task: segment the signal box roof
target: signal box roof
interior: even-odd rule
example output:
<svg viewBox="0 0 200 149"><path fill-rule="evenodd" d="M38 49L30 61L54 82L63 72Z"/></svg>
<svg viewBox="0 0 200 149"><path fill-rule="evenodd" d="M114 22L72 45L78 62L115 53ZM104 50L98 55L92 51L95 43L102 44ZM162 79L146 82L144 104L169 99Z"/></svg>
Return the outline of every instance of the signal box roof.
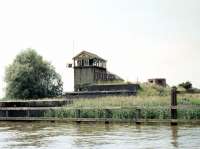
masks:
<svg viewBox="0 0 200 149"><path fill-rule="evenodd" d="M105 62L107 61L97 55L86 51L83 51L81 52L74 57L73 60L84 59L96 59L94 58L104 61Z"/></svg>

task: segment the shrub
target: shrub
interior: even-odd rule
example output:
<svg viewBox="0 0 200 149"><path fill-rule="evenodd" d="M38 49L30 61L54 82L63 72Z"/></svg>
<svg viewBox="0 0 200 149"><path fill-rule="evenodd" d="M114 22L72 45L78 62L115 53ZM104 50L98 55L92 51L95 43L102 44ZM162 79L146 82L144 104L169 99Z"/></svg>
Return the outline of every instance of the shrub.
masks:
<svg viewBox="0 0 200 149"><path fill-rule="evenodd" d="M60 75L59 74L55 72L55 68L49 63L47 61L43 60L42 56L38 55L35 50L31 49L26 49L28 50L23 51L18 55L16 57L12 64L7 67L5 72L6 92L6 98L23 99L40 98L57 96L62 94L63 86Z"/></svg>

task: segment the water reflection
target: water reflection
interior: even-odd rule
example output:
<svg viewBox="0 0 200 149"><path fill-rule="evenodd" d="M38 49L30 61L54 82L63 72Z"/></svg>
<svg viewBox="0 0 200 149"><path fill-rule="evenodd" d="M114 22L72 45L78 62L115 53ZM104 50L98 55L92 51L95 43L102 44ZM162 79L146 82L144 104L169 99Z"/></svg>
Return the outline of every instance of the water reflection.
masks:
<svg viewBox="0 0 200 149"><path fill-rule="evenodd" d="M117 149L122 148L136 148L140 149L147 148L169 148L196 148L199 146L200 136L200 126L189 126L181 125L177 126L163 125L145 125L123 124L110 124L88 123L84 124L56 123L40 123L36 122L32 123L12 122L0 122L0 148L73 148L77 149L82 148L107 148L105 149L113 148Z"/></svg>
<svg viewBox="0 0 200 149"><path fill-rule="evenodd" d="M173 126L171 127L172 133L172 145L176 148L178 148L178 140L177 142L178 138L178 126Z"/></svg>

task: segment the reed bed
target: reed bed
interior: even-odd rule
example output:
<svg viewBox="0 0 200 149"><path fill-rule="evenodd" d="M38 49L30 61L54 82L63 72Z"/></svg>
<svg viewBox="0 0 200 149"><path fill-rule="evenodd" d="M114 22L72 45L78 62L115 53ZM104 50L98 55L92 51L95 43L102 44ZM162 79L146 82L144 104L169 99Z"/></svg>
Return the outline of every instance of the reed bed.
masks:
<svg viewBox="0 0 200 149"><path fill-rule="evenodd" d="M170 94L170 87L165 88L156 86L151 86L144 84L142 84L137 96L110 96L98 98L89 99L80 99L76 100L71 104L67 105L61 109L55 111L51 110L52 111L47 112L45 116L49 117L72 118L103 118L124 119L132 119L136 118L137 109L140 108L141 110L141 117L139 118L146 119L170 119L170 101L171 103ZM187 94L185 95L178 95L178 105L200 105L200 95ZM178 119L200 119L200 109L178 109Z"/></svg>

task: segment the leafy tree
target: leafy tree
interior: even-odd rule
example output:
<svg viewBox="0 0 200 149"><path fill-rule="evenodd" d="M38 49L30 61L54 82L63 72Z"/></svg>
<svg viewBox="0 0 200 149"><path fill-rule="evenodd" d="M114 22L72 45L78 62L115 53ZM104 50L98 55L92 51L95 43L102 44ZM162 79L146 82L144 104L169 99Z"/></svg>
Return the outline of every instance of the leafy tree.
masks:
<svg viewBox="0 0 200 149"><path fill-rule="evenodd" d="M23 51L18 55L16 57L12 64L7 67L5 72L6 92L6 98L25 99L37 98L52 97L62 95L63 88L63 84L61 80L61 76L57 73L55 72L55 68L49 63L47 61L43 60L42 56L38 55L35 50L31 49L26 49L28 50Z"/></svg>
<svg viewBox="0 0 200 149"><path fill-rule="evenodd" d="M188 81L186 82L184 82L178 85L181 87L182 87L187 90L192 89L192 83Z"/></svg>

